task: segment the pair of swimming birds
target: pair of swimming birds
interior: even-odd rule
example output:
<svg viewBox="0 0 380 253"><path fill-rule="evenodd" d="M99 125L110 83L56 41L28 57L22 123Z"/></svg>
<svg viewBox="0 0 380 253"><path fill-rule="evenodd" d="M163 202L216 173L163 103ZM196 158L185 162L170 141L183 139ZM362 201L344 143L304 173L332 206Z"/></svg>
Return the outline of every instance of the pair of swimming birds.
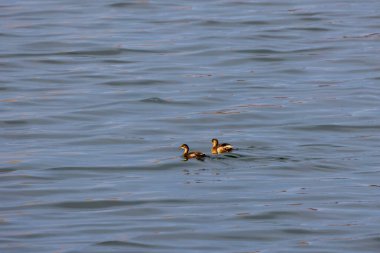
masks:
<svg viewBox="0 0 380 253"><path fill-rule="evenodd" d="M231 144L225 143L219 144L219 143L218 139L212 139L212 144L211 153L214 154L219 154L223 153L230 152L233 150L233 146ZM189 152L189 147L187 144L183 144L179 147L184 150L183 152L183 156L186 160L189 159L195 158L198 159L202 159L208 156L203 153L198 151L195 151Z"/></svg>

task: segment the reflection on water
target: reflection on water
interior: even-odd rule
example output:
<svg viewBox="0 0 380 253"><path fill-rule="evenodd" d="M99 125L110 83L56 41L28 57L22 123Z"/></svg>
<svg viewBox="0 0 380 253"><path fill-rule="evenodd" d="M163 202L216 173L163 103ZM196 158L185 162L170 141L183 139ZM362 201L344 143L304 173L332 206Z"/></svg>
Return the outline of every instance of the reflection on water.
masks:
<svg viewBox="0 0 380 253"><path fill-rule="evenodd" d="M376 252L380 246L378 232L379 116L378 19L379 2L351 3L320 0L310 3L299 1L212 1L179 3L171 1L108 1L98 2L68 1L64 4L37 0L16 2L6 0L1 3L0 95L0 252L313 252ZM211 156L202 161L184 161L178 148L182 142ZM210 154L211 138L219 138L238 147L234 152L215 156Z"/></svg>

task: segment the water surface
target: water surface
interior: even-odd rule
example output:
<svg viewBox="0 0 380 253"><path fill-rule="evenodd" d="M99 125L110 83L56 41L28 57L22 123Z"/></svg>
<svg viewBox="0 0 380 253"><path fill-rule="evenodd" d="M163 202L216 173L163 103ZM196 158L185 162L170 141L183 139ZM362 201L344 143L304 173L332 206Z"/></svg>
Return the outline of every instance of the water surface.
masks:
<svg viewBox="0 0 380 253"><path fill-rule="evenodd" d="M311 2L293 0L281 1L130 1L4 1L0 5L0 73L0 252L15 252L252 252L377 252L380 246L379 219L379 143L380 139L379 40L380 3L375 0L363 2L318 0ZM234 153L209 158L204 161L183 161L178 147L185 142L193 149L209 153L212 137L231 143L238 148Z"/></svg>

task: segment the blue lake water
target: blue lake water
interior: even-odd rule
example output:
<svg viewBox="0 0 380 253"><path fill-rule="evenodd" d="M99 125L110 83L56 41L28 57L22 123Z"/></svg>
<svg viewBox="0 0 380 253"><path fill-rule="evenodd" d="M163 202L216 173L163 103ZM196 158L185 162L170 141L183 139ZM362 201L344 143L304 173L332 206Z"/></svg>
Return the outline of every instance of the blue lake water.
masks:
<svg viewBox="0 0 380 253"><path fill-rule="evenodd" d="M64 1L30 0L19 1L1 0L0 9L0 252L58 252L62 253L97 252L210 252L247 253L292 252L339 253L378 252L380 247L380 24L380 1L272 0L152 1L148 0ZM192 149L210 154L212 137L233 144L237 149L231 154L212 156L204 161L183 161L179 147L184 142Z"/></svg>

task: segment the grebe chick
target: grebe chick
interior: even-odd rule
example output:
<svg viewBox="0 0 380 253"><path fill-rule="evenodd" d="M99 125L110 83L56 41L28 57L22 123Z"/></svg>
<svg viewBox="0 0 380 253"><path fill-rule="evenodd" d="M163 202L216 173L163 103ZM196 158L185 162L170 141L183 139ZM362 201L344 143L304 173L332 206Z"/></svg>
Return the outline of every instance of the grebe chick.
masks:
<svg viewBox="0 0 380 253"><path fill-rule="evenodd" d="M231 152L233 150L233 146L231 144L225 143L219 144L219 143L218 139L214 139L216 138L212 139L212 146L211 150L212 154L218 154L227 152Z"/></svg>
<svg viewBox="0 0 380 253"><path fill-rule="evenodd" d="M207 156L204 153L196 151L190 152L189 153L189 148L187 144L183 144L179 147L184 150L183 152L183 156L185 159L186 160L194 158L200 160L204 159Z"/></svg>

